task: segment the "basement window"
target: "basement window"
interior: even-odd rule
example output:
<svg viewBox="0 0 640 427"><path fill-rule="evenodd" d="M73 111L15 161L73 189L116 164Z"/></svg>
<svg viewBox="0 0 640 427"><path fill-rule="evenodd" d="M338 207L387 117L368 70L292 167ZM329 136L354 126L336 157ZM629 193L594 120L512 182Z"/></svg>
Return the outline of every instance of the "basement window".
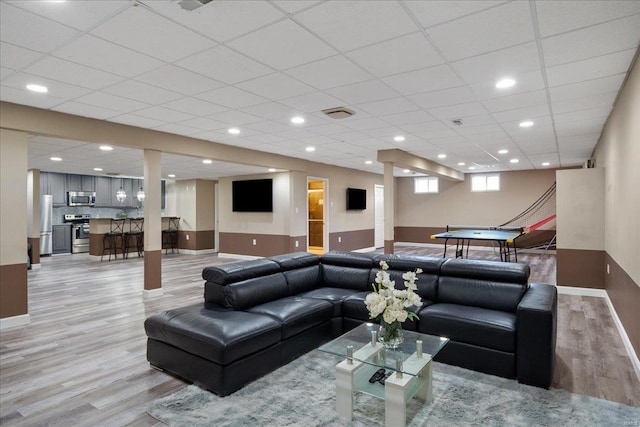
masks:
<svg viewBox="0 0 640 427"><path fill-rule="evenodd" d="M414 194L438 193L439 189L438 188L438 177L414 177Z"/></svg>
<svg viewBox="0 0 640 427"><path fill-rule="evenodd" d="M500 174L488 174L486 175L473 175L471 181L471 191L474 192L500 191Z"/></svg>

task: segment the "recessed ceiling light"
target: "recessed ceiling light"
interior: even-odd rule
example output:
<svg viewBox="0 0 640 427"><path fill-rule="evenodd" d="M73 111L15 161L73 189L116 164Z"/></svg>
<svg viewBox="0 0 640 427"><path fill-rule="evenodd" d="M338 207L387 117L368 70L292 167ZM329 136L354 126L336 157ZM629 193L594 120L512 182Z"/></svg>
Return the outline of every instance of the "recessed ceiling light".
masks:
<svg viewBox="0 0 640 427"><path fill-rule="evenodd" d="M471 170L475 170L477 168L475 166L471 166L467 169Z"/></svg>
<svg viewBox="0 0 640 427"><path fill-rule="evenodd" d="M409 173L412 172L408 169L404 169L403 172L405 173Z"/></svg>
<svg viewBox="0 0 640 427"><path fill-rule="evenodd" d="M106 145L102 145L98 148L100 148L100 150L105 151L112 151L114 148L112 146Z"/></svg>
<svg viewBox="0 0 640 427"><path fill-rule="evenodd" d="M541 165L545 167L550 166L550 162L543 162Z"/></svg>
<svg viewBox="0 0 640 427"><path fill-rule="evenodd" d="M509 78L505 78L500 80L496 83L496 88L502 89L511 87L515 85L516 83L517 82L513 79Z"/></svg>
<svg viewBox="0 0 640 427"><path fill-rule="evenodd" d="M521 127L530 127L534 125L534 122L532 121L523 121L519 123L520 128Z"/></svg>
<svg viewBox="0 0 640 427"><path fill-rule="evenodd" d="M459 161L458 166L464 166L465 164L465 162L460 162Z"/></svg>
<svg viewBox="0 0 640 427"><path fill-rule="evenodd" d="M103 168L96 167L92 169L95 171L99 171L97 172L103 171Z"/></svg>
<svg viewBox="0 0 640 427"><path fill-rule="evenodd" d="M445 154L439 154L438 157L439 159L443 159L447 157L447 155Z"/></svg>
<svg viewBox="0 0 640 427"><path fill-rule="evenodd" d="M48 92L48 88L46 86L35 84L30 84L26 85L26 87L28 90L39 93L46 93Z"/></svg>
<svg viewBox="0 0 640 427"><path fill-rule="evenodd" d="M62 158L58 157L51 157L50 160L55 161L62 161Z"/></svg>
<svg viewBox="0 0 640 427"><path fill-rule="evenodd" d="M308 152L314 152L316 150L315 147L311 146L307 146L305 150Z"/></svg>
<svg viewBox="0 0 640 427"><path fill-rule="evenodd" d="M269 167L268 172L276 172L276 169L274 168L270 168Z"/></svg>
<svg viewBox="0 0 640 427"><path fill-rule="evenodd" d="M228 131L229 135L230 134L236 135L240 133L240 130L237 128L229 128Z"/></svg>
<svg viewBox="0 0 640 427"><path fill-rule="evenodd" d="M502 149L497 152L500 154L507 154L509 151L506 149Z"/></svg>
<svg viewBox="0 0 640 427"><path fill-rule="evenodd" d="M394 141L399 142L405 141L405 137L400 135L394 137Z"/></svg>
<svg viewBox="0 0 640 427"><path fill-rule="evenodd" d="M170 178L174 178L177 176L174 174L168 174L167 176Z"/></svg>
<svg viewBox="0 0 640 427"><path fill-rule="evenodd" d="M364 162L366 163L364 164L370 165L374 162L370 160L368 160Z"/></svg>
<svg viewBox="0 0 640 427"><path fill-rule="evenodd" d="M291 121L292 123L297 124L301 124L305 122L305 121L304 117L298 116L296 116L291 119Z"/></svg>
<svg viewBox="0 0 640 427"><path fill-rule="evenodd" d="M210 159L205 159L201 161L203 162L201 163L208 164L212 164L212 160Z"/></svg>
<svg viewBox="0 0 640 427"><path fill-rule="evenodd" d="M513 164L518 163L519 163L519 159L515 158L514 158L510 160L510 163L515 163Z"/></svg>

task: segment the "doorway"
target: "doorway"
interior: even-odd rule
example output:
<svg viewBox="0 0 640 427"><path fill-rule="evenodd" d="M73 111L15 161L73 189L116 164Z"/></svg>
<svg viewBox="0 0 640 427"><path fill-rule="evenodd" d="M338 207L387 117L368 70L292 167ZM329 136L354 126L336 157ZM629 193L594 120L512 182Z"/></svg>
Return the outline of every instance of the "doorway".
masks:
<svg viewBox="0 0 640 427"><path fill-rule="evenodd" d="M374 220L374 244L376 248L380 248L384 247L384 185L375 185L375 209L374 213L375 217Z"/></svg>
<svg viewBox="0 0 640 427"><path fill-rule="evenodd" d="M326 222L326 207L325 203L327 190L327 180L316 178L308 178L308 231L307 235L308 239L307 246L309 252L319 255L324 254L328 249L328 240L326 235L327 231Z"/></svg>

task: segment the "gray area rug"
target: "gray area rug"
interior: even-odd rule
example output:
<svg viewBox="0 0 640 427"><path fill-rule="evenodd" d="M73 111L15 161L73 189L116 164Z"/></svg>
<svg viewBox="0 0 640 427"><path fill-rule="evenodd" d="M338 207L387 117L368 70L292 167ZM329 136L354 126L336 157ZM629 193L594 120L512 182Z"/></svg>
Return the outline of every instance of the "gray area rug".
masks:
<svg viewBox="0 0 640 427"><path fill-rule="evenodd" d="M233 394L223 398L192 385L152 403L146 411L153 417L171 426L351 426L355 427L384 425L384 401L357 392L354 407L354 420L350 423L341 421L335 412L334 366L340 359L314 350L280 369L250 384ZM545 390L520 384L515 381L479 373L435 362L433 370L433 403L427 404L412 398L407 407L407 422L409 426L477 425L486 426L640 426L640 409L600 399L574 394L558 389Z"/></svg>

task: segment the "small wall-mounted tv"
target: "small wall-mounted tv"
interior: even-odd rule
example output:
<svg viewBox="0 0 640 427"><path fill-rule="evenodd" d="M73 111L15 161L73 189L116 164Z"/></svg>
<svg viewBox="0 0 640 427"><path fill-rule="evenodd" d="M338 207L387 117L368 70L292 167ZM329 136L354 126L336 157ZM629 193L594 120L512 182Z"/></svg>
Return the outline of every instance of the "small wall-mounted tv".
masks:
<svg viewBox="0 0 640 427"><path fill-rule="evenodd" d="M232 212L273 212L273 188L272 179L260 179L256 180L252 180L232 181Z"/></svg>
<svg viewBox="0 0 640 427"><path fill-rule="evenodd" d="M366 210L366 189L347 188L347 210Z"/></svg>

